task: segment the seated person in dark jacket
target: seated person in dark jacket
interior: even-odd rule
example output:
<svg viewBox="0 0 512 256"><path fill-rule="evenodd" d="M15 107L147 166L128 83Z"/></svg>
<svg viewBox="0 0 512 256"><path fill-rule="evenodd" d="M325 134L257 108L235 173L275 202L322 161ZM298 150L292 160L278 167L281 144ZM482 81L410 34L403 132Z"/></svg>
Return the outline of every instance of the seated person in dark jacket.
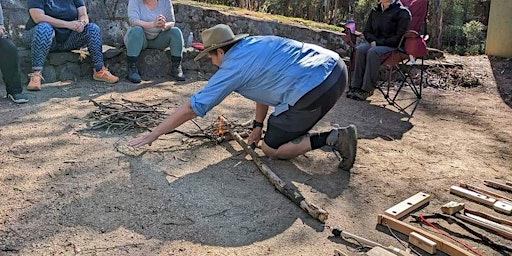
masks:
<svg viewBox="0 0 512 256"><path fill-rule="evenodd" d="M367 98L372 95L379 77L379 69L382 62L382 56L398 47L401 39L404 34L408 29L411 21L411 15L407 8L403 6L400 0L379 0L379 4L371 11L367 21L363 32L367 43L357 46L355 56L355 67L347 96L349 98L363 101Z"/></svg>
<svg viewBox="0 0 512 256"><path fill-rule="evenodd" d="M19 74L19 58L17 49L13 42L7 37L7 31L5 30L3 14L1 3L0 4L0 56L3 58L0 62L0 68L5 84L7 93L7 97L16 103L24 103L28 102L28 97L24 95L21 84L21 80Z"/></svg>

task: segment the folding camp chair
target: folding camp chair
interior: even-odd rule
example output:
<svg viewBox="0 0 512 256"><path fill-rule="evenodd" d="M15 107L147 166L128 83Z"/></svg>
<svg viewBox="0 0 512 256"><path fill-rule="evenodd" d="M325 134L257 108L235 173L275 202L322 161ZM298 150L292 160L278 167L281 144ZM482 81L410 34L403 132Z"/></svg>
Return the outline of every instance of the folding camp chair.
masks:
<svg viewBox="0 0 512 256"><path fill-rule="evenodd" d="M412 19L408 30L401 39L400 47L384 55L382 61L382 67L385 72L385 79L375 87L381 92L388 104L394 106L400 111L412 117L422 96L422 91L424 80L424 70L425 72L424 58L427 53L427 49L424 40L426 33L426 20L428 0L400 0L411 12ZM354 62L356 42L361 33L360 32L352 33L346 28L345 41L352 49L350 56L351 59L349 67L350 72L354 70ZM408 87L413 95L412 99L405 96L401 96ZM423 32L421 36L419 32Z"/></svg>

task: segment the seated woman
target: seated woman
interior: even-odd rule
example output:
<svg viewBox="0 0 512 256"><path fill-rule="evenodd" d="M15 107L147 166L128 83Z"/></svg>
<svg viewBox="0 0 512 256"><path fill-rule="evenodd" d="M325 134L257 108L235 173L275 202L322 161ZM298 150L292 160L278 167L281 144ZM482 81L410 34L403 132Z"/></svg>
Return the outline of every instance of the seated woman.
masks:
<svg viewBox="0 0 512 256"><path fill-rule="evenodd" d="M9 39L8 39L4 24L3 13L2 7L0 2L0 56L2 56L2 61L0 61L0 69L2 73L6 87L7 97L16 103L24 103L28 102L28 97L24 95L21 84L21 80L19 74L19 59L17 49L13 42Z"/></svg>
<svg viewBox="0 0 512 256"><path fill-rule="evenodd" d="M41 90L41 85L42 75L41 74L46 57L50 51L64 51L76 49L87 46L94 65L93 79L110 83L115 83L119 81L119 78L111 74L104 65L102 49L102 41L100 28L95 23L90 23L85 5L84 0L71 0L67 1L45 0L29 0L28 5L30 17L26 25L26 29L23 33L22 38L25 43L32 48L32 67L33 73L29 74L30 80L28 86L28 90Z"/></svg>
<svg viewBox="0 0 512 256"><path fill-rule="evenodd" d="M363 101L372 95L379 78L379 69L382 62L382 56L398 47L402 37L407 30L411 20L411 16L407 8L405 8L399 0L379 0L379 4L370 13L363 32L367 42L356 47L355 58L355 67L352 78L347 97L357 100Z"/></svg>
<svg viewBox="0 0 512 256"><path fill-rule="evenodd" d="M175 19L173 7L171 0L129 0L128 7L128 16L131 27L126 34L124 39L127 50L128 72L127 79L134 83L142 82L136 65L138 58L142 50L148 48L159 49L163 50L170 46L170 58L172 66L171 71L172 76L178 81L185 81L181 65L184 41L181 30L175 26Z"/></svg>

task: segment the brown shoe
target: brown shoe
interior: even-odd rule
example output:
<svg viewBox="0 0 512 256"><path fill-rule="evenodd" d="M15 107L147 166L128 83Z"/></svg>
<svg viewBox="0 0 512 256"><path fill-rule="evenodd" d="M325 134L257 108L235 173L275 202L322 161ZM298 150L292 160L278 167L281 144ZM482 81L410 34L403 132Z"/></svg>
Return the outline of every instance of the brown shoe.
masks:
<svg viewBox="0 0 512 256"><path fill-rule="evenodd" d="M332 129L326 140L326 144L332 147L339 152L343 160L340 162L338 167L345 171L349 171L353 167L355 160L357 152L357 130L355 126L351 124L350 126L338 128L338 127Z"/></svg>
<svg viewBox="0 0 512 256"><path fill-rule="evenodd" d="M29 83L27 86L27 90L32 91L40 91L41 89L41 81L42 79L44 82L44 78L42 76L41 71L36 71L27 75L31 78L30 79Z"/></svg>
<svg viewBox="0 0 512 256"><path fill-rule="evenodd" d="M96 72L94 69L93 79L99 81L107 82L108 83L116 83L120 80L119 79L118 77L111 74L106 67L102 67L102 69L101 70Z"/></svg>

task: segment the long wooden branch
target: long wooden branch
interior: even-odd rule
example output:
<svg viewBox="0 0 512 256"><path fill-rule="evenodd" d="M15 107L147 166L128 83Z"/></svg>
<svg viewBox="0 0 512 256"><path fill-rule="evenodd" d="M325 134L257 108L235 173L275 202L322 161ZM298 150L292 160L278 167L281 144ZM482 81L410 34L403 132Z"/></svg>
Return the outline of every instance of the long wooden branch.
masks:
<svg viewBox="0 0 512 256"><path fill-rule="evenodd" d="M307 201L296 188L286 183L281 179L271 170L269 166L264 163L259 156L244 140L237 132L229 130L229 132L232 136L238 143L251 157L259 169L280 192L286 196L293 202L299 206L309 214L309 215L323 223L328 219L328 212L321 208ZM222 116L218 118L220 118L223 122L227 124L229 122Z"/></svg>

